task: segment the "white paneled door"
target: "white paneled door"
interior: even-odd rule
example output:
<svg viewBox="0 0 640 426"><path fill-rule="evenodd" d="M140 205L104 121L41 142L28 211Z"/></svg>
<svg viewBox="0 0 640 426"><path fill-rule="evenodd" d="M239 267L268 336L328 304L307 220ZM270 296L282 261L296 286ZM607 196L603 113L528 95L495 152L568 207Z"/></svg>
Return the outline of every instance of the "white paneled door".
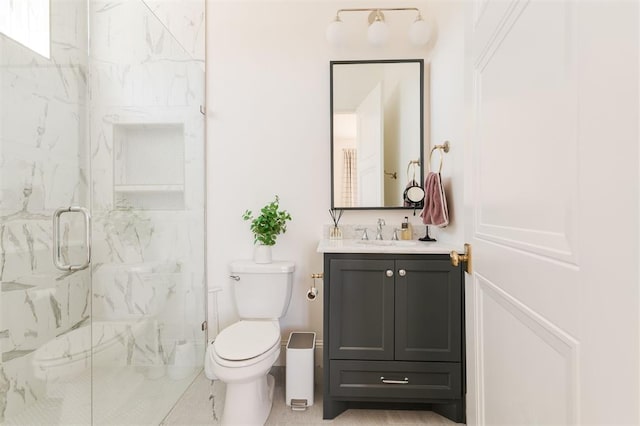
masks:
<svg viewBox="0 0 640 426"><path fill-rule="evenodd" d="M467 304L468 424L507 425L640 424L639 364L638 219L638 76L638 1L469 1L466 22L467 51L466 56L468 131L465 192L467 241L474 247L474 272L467 277Z"/></svg>

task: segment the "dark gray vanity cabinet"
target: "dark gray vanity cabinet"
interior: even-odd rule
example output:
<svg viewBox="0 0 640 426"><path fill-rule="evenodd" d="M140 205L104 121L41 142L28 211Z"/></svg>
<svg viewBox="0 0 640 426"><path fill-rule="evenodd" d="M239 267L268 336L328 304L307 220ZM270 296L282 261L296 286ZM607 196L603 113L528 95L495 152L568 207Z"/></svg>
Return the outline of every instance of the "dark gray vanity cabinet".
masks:
<svg viewBox="0 0 640 426"><path fill-rule="evenodd" d="M349 408L415 408L430 409L458 422L464 422L464 358L463 273L461 268L452 266L448 255L434 254L368 254L324 253L324 418L329 420Z"/></svg>

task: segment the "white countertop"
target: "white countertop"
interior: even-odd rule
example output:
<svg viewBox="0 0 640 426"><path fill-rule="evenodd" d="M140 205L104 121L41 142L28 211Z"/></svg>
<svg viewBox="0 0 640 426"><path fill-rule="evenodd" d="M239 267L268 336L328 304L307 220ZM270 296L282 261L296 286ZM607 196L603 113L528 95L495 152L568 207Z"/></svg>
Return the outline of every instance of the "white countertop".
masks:
<svg viewBox="0 0 640 426"><path fill-rule="evenodd" d="M336 240L324 239L319 242L316 252L325 253L384 253L407 254L448 254L453 250L459 251L459 248L437 242L424 242L417 240L401 240L397 241L387 240L354 240L350 239Z"/></svg>

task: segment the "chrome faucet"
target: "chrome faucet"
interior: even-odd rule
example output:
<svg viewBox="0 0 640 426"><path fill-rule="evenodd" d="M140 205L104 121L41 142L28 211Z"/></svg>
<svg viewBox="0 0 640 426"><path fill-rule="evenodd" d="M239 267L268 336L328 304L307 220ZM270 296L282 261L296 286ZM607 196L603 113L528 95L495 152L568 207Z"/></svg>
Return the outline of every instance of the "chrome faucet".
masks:
<svg viewBox="0 0 640 426"><path fill-rule="evenodd" d="M361 240L369 240L368 234L367 232L367 228L355 228L356 231L363 231L361 238Z"/></svg>
<svg viewBox="0 0 640 426"><path fill-rule="evenodd" d="M382 233L382 227L386 225L384 219L379 218L377 222L377 229L376 240L383 240Z"/></svg>

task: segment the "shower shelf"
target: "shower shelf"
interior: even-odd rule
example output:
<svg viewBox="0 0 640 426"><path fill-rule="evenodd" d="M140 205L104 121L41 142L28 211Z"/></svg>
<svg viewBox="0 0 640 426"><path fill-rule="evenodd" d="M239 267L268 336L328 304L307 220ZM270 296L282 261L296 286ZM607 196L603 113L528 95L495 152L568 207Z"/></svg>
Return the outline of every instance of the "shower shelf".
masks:
<svg viewBox="0 0 640 426"><path fill-rule="evenodd" d="M113 124L114 151L113 166L114 174L113 191L115 208L125 209L132 208L148 210L181 210L185 208L185 133L184 124L179 122L157 123L128 122Z"/></svg>
<svg viewBox="0 0 640 426"><path fill-rule="evenodd" d="M113 187L115 192L184 192L184 185L178 184L117 184Z"/></svg>

